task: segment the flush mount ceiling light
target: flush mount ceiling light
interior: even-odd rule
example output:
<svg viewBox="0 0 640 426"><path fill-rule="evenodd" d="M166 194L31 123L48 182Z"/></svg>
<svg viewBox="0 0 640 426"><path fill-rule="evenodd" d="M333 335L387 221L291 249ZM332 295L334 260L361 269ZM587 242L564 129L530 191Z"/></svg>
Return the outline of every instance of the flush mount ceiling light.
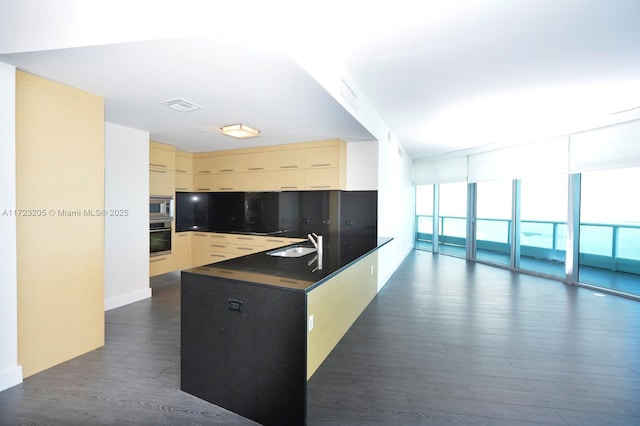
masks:
<svg viewBox="0 0 640 426"><path fill-rule="evenodd" d="M172 109L182 112L187 112L197 110L203 108L198 105L184 99L178 98L162 102L162 104Z"/></svg>
<svg viewBox="0 0 640 426"><path fill-rule="evenodd" d="M249 126L241 124L234 124L221 127L220 131L222 134L236 138L247 138L256 137L260 135L260 131Z"/></svg>

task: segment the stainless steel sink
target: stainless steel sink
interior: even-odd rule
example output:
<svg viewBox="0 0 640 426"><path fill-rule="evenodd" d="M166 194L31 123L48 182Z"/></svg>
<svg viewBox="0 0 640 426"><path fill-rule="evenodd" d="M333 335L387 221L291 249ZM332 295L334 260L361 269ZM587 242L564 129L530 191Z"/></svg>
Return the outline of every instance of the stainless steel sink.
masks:
<svg viewBox="0 0 640 426"><path fill-rule="evenodd" d="M266 253L271 256L286 257L301 257L306 255L317 251L317 249L313 247L303 247L298 246L294 247L279 249L272 251Z"/></svg>

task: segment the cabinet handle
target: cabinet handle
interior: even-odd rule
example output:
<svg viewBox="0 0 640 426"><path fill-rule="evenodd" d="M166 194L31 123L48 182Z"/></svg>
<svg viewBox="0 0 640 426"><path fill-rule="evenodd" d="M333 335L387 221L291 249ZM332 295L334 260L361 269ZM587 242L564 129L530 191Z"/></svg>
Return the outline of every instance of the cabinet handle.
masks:
<svg viewBox="0 0 640 426"><path fill-rule="evenodd" d="M195 233L192 235L196 236L200 236L205 237L208 235L206 234Z"/></svg>
<svg viewBox="0 0 640 426"><path fill-rule="evenodd" d="M285 166L280 166L281 169L287 169L298 168L298 165L289 165Z"/></svg>
<svg viewBox="0 0 640 426"><path fill-rule="evenodd" d="M253 251L254 249L255 248L247 247L237 247L237 249L242 250L249 251Z"/></svg>
<svg viewBox="0 0 640 426"><path fill-rule="evenodd" d="M222 190L232 190L235 188L231 187L222 187L218 189Z"/></svg>
<svg viewBox="0 0 640 426"><path fill-rule="evenodd" d="M208 191L211 189L209 188L195 188L199 191Z"/></svg>
<svg viewBox="0 0 640 426"><path fill-rule="evenodd" d="M213 234L215 235L210 235L211 238L226 238L226 236L224 235L217 235Z"/></svg>
<svg viewBox="0 0 640 426"><path fill-rule="evenodd" d="M180 237L187 237L188 235L189 234L181 233L177 233L179 234L175 236Z"/></svg>
<svg viewBox="0 0 640 426"><path fill-rule="evenodd" d="M332 165L329 163L323 163L321 164L311 164L311 167L327 167Z"/></svg>
<svg viewBox="0 0 640 426"><path fill-rule="evenodd" d="M254 238L252 237L248 237L238 236L237 239L248 240L254 240Z"/></svg>
<svg viewBox="0 0 640 426"><path fill-rule="evenodd" d="M210 247L221 248L226 248L226 246L222 245L214 244L210 244Z"/></svg>
<svg viewBox="0 0 640 426"><path fill-rule="evenodd" d="M198 170L197 173L202 174L207 174L211 173L210 170Z"/></svg>
<svg viewBox="0 0 640 426"><path fill-rule="evenodd" d="M219 257L223 258L227 256L226 255L220 254L211 253L210 256L213 257Z"/></svg>
<svg viewBox="0 0 640 426"><path fill-rule="evenodd" d="M225 172L232 172L235 170L233 169L222 169L218 171L222 173Z"/></svg>
<svg viewBox="0 0 640 426"><path fill-rule="evenodd" d="M164 170L156 170L150 169L150 172L156 173L160 173L165 174L168 172Z"/></svg>
<svg viewBox="0 0 640 426"><path fill-rule="evenodd" d="M281 186L280 189L298 189L298 186Z"/></svg>
<svg viewBox="0 0 640 426"><path fill-rule="evenodd" d="M255 171L264 170L264 168L262 167L255 167L253 168L248 168L249 171Z"/></svg>
<svg viewBox="0 0 640 426"><path fill-rule="evenodd" d="M311 185L311 188L331 188L331 186L329 185Z"/></svg>
<svg viewBox="0 0 640 426"><path fill-rule="evenodd" d="M187 170L183 170L177 169L174 171L182 173L187 173Z"/></svg>
<svg viewBox="0 0 640 426"><path fill-rule="evenodd" d="M150 262L155 262L167 260L167 258L165 257L161 257L163 258L159 258L151 259Z"/></svg>
<svg viewBox="0 0 640 426"><path fill-rule="evenodd" d="M272 239L268 239L265 241L270 242L276 242L278 243L285 242L285 240Z"/></svg>
<svg viewBox="0 0 640 426"><path fill-rule="evenodd" d="M152 163L150 163L150 166L158 167L162 167L164 168L168 167L167 165Z"/></svg>
<svg viewBox="0 0 640 426"><path fill-rule="evenodd" d="M188 189L186 188L177 187L174 189L178 190L182 190L186 191Z"/></svg>

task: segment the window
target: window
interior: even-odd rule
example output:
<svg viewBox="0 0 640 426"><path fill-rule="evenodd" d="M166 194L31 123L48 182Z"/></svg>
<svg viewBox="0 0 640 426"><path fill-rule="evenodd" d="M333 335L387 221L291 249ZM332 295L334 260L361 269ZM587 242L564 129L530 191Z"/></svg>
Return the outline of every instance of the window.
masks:
<svg viewBox="0 0 640 426"><path fill-rule="evenodd" d="M502 264L510 265L512 216L512 180L495 181L481 182L476 183L477 190L476 213L476 259Z"/></svg>
<svg viewBox="0 0 640 426"><path fill-rule="evenodd" d="M579 258L579 281L633 294L640 295L640 211L635 187L640 180L640 168L629 168L582 173L581 181L580 229Z"/></svg>
<svg viewBox="0 0 640 426"><path fill-rule="evenodd" d="M439 251L457 256L466 257L467 194L467 186L466 182L457 182L439 185L439 242L440 244Z"/></svg>
<svg viewBox="0 0 640 426"><path fill-rule="evenodd" d="M416 248L427 250L433 250L433 203L434 185L420 185L416 187Z"/></svg>
<svg viewBox="0 0 640 426"><path fill-rule="evenodd" d="M565 273L567 217L568 213L568 175L553 175L550 176L522 179L520 194L521 205L520 214L520 255L519 268L546 274L564 277Z"/></svg>

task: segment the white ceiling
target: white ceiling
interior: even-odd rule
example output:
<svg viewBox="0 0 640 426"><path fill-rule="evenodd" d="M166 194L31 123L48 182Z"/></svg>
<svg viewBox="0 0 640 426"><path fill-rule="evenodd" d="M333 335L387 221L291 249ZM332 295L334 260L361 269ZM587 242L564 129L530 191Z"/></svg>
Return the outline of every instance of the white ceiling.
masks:
<svg viewBox="0 0 640 426"><path fill-rule="evenodd" d="M354 142L375 139L371 123L362 121L307 73L290 52L302 51L342 70L357 91L359 105L370 104L394 137L414 159L452 155L482 146L517 143L561 135L640 116L640 0L457 0L419 3L421 10L402 0L380 7L347 2L331 8L315 4L313 9L287 9L265 8L254 14L255 24L232 29L215 20L206 20L207 29L220 23L218 30L199 37L179 37L122 43L122 32L111 30L112 38L92 39L84 25L85 44L68 42L72 27L89 19L78 11L47 21L33 0L10 4L2 0L3 16L0 21L0 60L18 68L104 96L107 121L149 131L152 138L192 152L333 138ZM217 134L218 126L241 122L261 129L261 137L240 141ZM174 111L159 103L179 96L204 107L188 114ZM60 32L66 31L64 43L46 34ZM139 33L132 40L146 39Z"/></svg>

